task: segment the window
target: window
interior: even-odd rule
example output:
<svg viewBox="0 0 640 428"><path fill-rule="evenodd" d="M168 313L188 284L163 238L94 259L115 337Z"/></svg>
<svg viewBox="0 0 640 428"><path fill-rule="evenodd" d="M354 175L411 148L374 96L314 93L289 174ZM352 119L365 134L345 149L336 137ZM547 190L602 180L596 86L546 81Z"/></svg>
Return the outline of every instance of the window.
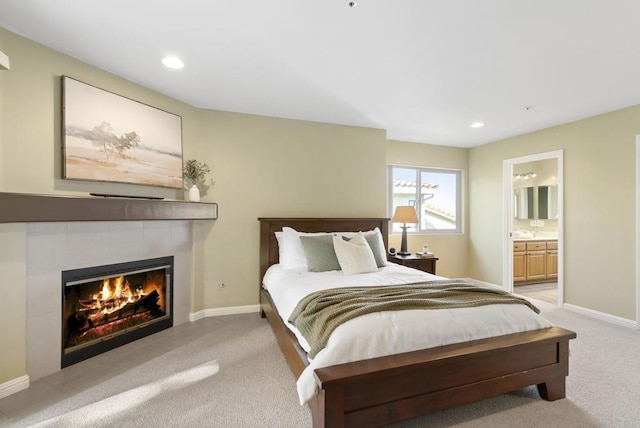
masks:
<svg viewBox="0 0 640 428"><path fill-rule="evenodd" d="M455 170L394 166L389 166L389 200L390 216L392 216L396 207L410 205L415 207L419 222L419 230L413 231L424 233L434 232L441 233L461 233L461 171ZM400 224L392 223L392 233L401 233ZM412 231L413 227L407 230Z"/></svg>

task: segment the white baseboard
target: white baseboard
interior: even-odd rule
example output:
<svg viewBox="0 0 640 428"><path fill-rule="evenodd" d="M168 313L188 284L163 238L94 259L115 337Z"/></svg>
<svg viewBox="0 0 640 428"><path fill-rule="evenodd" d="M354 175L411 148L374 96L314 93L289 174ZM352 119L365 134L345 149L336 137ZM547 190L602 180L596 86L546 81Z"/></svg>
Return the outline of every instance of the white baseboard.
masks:
<svg viewBox="0 0 640 428"><path fill-rule="evenodd" d="M232 307L216 308L202 310L194 313L190 313L189 318L191 322L199 320L208 317L220 316L229 315L240 314L255 313L260 311L260 305L256 304L257 305L236 306Z"/></svg>
<svg viewBox="0 0 640 428"><path fill-rule="evenodd" d="M593 310L570 304L564 303L562 308L572 312L578 313L589 317L608 322L622 326L630 328L637 329L638 325L637 321L632 320L601 312Z"/></svg>
<svg viewBox="0 0 640 428"><path fill-rule="evenodd" d="M28 375L24 375L20 377L12 380L11 380L0 385L0 399L7 397L13 394L28 388L30 384L30 380Z"/></svg>

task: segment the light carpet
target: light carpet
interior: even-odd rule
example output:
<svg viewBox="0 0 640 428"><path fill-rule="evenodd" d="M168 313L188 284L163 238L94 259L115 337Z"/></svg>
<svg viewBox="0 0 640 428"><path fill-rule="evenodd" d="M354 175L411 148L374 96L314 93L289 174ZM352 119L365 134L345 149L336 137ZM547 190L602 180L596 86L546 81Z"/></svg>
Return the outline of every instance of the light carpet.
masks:
<svg viewBox="0 0 640 428"><path fill-rule="evenodd" d="M222 321L201 320L196 323L206 323L204 332L143 363L133 364L131 369L101 381L65 399L47 402L30 414L0 418L0 425L12 427L38 426L43 427L138 427L149 426L184 427L311 427L311 417L307 407L298 406L294 379L266 321L255 314L219 317ZM545 302L535 301L544 316L557 325L576 331L578 336L570 345L570 374L567 380L567 398L553 402L542 401L533 387L400 423L393 427L640 427L640 357L640 342L637 331L559 309ZM5 407L12 396L0 401ZM28 390L17 394L29 394Z"/></svg>

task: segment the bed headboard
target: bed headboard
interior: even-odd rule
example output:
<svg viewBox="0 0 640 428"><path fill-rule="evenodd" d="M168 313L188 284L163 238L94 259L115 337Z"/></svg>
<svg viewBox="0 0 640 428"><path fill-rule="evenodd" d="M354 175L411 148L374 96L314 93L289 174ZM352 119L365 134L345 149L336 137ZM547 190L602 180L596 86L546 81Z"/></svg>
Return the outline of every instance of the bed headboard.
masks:
<svg viewBox="0 0 640 428"><path fill-rule="evenodd" d="M278 263L279 258L279 254L277 242L275 235L275 231L281 231L283 227L290 227L300 232L353 232L373 230L377 227L380 229L386 249L388 246L388 232L389 218L259 218L260 224L260 280L262 280L267 269L272 265Z"/></svg>

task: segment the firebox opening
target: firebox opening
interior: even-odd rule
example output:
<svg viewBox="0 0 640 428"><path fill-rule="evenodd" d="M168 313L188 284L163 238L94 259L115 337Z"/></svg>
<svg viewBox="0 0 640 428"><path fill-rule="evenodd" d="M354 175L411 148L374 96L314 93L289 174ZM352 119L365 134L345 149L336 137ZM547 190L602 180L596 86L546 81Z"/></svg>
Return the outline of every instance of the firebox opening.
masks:
<svg viewBox="0 0 640 428"><path fill-rule="evenodd" d="M62 300L62 368L173 326L172 303L173 277L173 256L159 258L72 270L62 272L63 295Z"/></svg>

